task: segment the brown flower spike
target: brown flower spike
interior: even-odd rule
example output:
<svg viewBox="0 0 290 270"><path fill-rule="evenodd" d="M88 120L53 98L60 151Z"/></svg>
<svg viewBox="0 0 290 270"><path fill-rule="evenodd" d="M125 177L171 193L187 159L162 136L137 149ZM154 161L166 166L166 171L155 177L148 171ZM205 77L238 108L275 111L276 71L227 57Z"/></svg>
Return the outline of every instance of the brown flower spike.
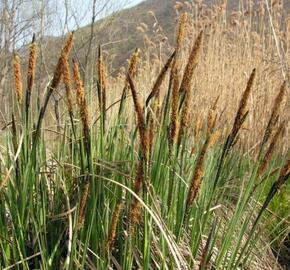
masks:
<svg viewBox="0 0 290 270"><path fill-rule="evenodd" d="M21 104L23 100L23 93L22 76L21 69L20 60L19 56L16 54L14 54L13 64L14 72L15 85L16 93L17 100L19 104Z"/></svg>

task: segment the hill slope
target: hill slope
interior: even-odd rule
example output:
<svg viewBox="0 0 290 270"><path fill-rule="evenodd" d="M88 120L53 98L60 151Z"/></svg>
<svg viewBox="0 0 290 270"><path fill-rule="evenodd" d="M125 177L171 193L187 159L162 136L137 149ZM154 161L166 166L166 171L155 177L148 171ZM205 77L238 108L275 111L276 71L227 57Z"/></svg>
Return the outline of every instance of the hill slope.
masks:
<svg viewBox="0 0 290 270"><path fill-rule="evenodd" d="M117 69L126 64L126 60L136 48L144 48L145 44L144 41L146 36L147 41L155 43L157 46L166 36L166 44L162 48L166 50L173 42L177 17L175 6L177 2L174 0L146 0L136 6L117 12L106 18L100 20L95 23L92 30L91 25L80 28L76 32L75 52L80 60L84 63L88 51L90 40L93 53L96 53L99 44L104 44L103 47L109 57L107 62L111 63L112 67ZM52 55L56 57L62 42L62 38L52 38L47 41L46 47L49 52L47 58L48 66L53 65L54 62L50 62ZM199 9L193 6L195 14L199 14L207 7L211 7L222 1L209 0L205 0ZM240 8L239 1L233 0L227 0L227 16ZM290 6L290 2L285 2L282 9L285 16L289 15ZM259 1L255 0L252 10L258 10L259 5ZM189 1L178 1L184 3L184 10L188 9L185 3ZM249 10L249 6L243 6L244 11Z"/></svg>

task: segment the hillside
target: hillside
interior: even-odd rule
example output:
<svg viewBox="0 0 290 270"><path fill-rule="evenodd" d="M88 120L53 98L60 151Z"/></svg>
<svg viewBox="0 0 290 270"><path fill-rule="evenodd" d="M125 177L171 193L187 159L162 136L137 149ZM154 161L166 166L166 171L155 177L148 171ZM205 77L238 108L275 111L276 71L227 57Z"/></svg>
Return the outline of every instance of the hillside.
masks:
<svg viewBox="0 0 290 270"><path fill-rule="evenodd" d="M109 57L108 61L113 67L117 69L125 64L127 59L137 46L139 48L144 48L144 37L146 36L147 41L155 43L155 46L166 38L166 43L163 47L165 50L172 45L175 33L175 26L177 18L177 14L175 8L176 0L147 0L134 7L117 12L110 16L95 23L93 31L92 46L92 50L96 51L99 44L107 44L103 46L104 50L108 52ZM76 49L79 59L84 60L90 39L91 27L90 25L81 28L76 31ZM207 0L200 6L192 4L192 8L194 9L194 13L201 17L208 14L207 10L220 6L221 1ZM229 17L232 12L240 9L239 1L233 0L227 1L226 14ZM50 51L49 55L51 56L51 51L57 51L63 41L58 39L51 39L47 46ZM283 8L280 7L285 17L289 14L290 6L290 2L285 2ZM255 1L252 10L254 11L259 9L259 1ZM246 5L242 7L246 13L250 8ZM184 4L183 9L188 11L188 6ZM178 1L185 3L189 1ZM51 50L51 46L56 49ZM139 31L143 28L143 32Z"/></svg>

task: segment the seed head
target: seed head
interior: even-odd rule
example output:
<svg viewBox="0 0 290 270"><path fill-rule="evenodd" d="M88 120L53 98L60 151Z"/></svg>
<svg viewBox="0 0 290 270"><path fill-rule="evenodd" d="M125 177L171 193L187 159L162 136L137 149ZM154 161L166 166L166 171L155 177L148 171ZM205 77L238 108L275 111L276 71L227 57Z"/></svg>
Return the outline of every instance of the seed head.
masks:
<svg viewBox="0 0 290 270"><path fill-rule="evenodd" d="M21 104L23 99L23 93L22 76L21 69L20 60L19 56L16 54L14 54L14 59L13 63L14 71L15 87L16 91L16 95L18 103Z"/></svg>

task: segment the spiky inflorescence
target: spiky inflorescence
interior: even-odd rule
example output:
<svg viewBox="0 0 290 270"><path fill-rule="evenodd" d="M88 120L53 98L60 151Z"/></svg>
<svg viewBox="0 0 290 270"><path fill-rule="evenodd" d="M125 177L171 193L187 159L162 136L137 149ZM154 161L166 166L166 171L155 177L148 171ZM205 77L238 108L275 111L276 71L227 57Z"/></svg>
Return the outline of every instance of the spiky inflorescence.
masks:
<svg viewBox="0 0 290 270"><path fill-rule="evenodd" d="M179 143L188 125L189 116L190 112L190 108L192 93L192 82L193 74L194 70L197 65L198 61L198 56L201 48L203 32L201 31L197 38L195 42L187 63L182 81L180 88L180 93L184 93L185 95L185 102L181 117L181 123L179 135Z"/></svg>
<svg viewBox="0 0 290 270"><path fill-rule="evenodd" d="M130 222L129 233L133 234L134 230L134 226L138 223L138 219L140 214L140 204L139 202L135 197L131 206L130 217ZM144 164L142 160L141 160L138 165L137 172L134 184L134 192L139 196L143 185L144 179Z"/></svg>
<svg viewBox="0 0 290 270"><path fill-rule="evenodd" d="M136 48L134 52L131 57L129 62L128 73L133 80L136 76L138 71L138 67L140 62L140 49ZM128 77L126 77L125 80L125 87L127 87L129 86Z"/></svg>
<svg viewBox="0 0 290 270"><path fill-rule="evenodd" d="M73 71L75 84L76 88L76 92L81 120L83 128L84 138L84 142L88 157L89 159L90 143L90 135L89 118L85 95L83 84L80 74L78 65L74 60L73 63ZM85 213L86 204L89 192L90 182L90 178L88 175L86 178L85 176L85 180L81 185L81 199L79 215L79 224L78 228L80 229L83 225L83 224Z"/></svg>
<svg viewBox="0 0 290 270"><path fill-rule="evenodd" d="M27 89L29 93L31 93L34 83L35 74L36 62L36 43L33 37L33 40L30 46L30 50L28 62L27 80Z"/></svg>
<svg viewBox="0 0 290 270"><path fill-rule="evenodd" d="M179 77L177 71L174 72L173 77L172 98L171 108L170 125L169 143L170 149L172 146L176 141L177 135L178 137L179 125L178 113L179 101Z"/></svg>
<svg viewBox="0 0 290 270"><path fill-rule="evenodd" d="M280 89L274 101L274 104L272 110L271 115L265 130L260 149L262 149L267 142L272 133L274 127L278 119L279 111L284 97L286 92L286 81L284 81L280 88Z"/></svg>
<svg viewBox="0 0 290 270"><path fill-rule="evenodd" d="M258 170L258 176L261 176L264 172L271 160L274 152L275 147L278 142L278 139L283 130L284 130L285 126L285 122L283 122L279 127L276 132L273 136L273 137L266 153L264 157Z"/></svg>
<svg viewBox="0 0 290 270"><path fill-rule="evenodd" d="M14 75L15 83L16 95L18 103L21 104L23 99L23 93L22 76L21 69L20 60L19 56L16 54L14 54L13 69L14 67Z"/></svg>
<svg viewBox="0 0 290 270"><path fill-rule="evenodd" d="M181 15L179 20L179 24L176 37L176 50L177 54L179 54L181 50L185 37L187 28L188 20L188 15L186 12Z"/></svg>
<svg viewBox="0 0 290 270"><path fill-rule="evenodd" d="M71 50L73 45L73 41L74 35L73 33L70 33L61 52L61 54L57 64L51 84L51 88L52 90L57 88L60 82L64 71L63 68L63 64L68 58L68 56Z"/></svg>
<svg viewBox="0 0 290 270"><path fill-rule="evenodd" d="M167 72L170 67L175 56L175 51L174 51L165 64L157 78L153 86L152 90L147 99L145 104L146 108L151 100L151 99L155 98L155 99L147 115L147 119L149 138L149 151L151 154L152 146L153 148L154 134L154 130L155 126L154 124L153 115L157 116L159 114L160 106L160 88L165 78Z"/></svg>
<svg viewBox="0 0 290 270"><path fill-rule="evenodd" d="M180 58L181 54L182 46L184 43L185 38L186 34L188 18L188 14L187 13L183 13L180 17L179 20L179 24L177 29L176 38L176 46L175 48L176 56L174 59L172 66L171 79L173 79L173 76L176 71L176 69L179 73L180 64Z"/></svg>
<svg viewBox="0 0 290 270"><path fill-rule="evenodd" d="M280 179L279 177L278 182L280 186L286 182L284 181L288 180L286 179L290 177L290 157L285 163L285 164L280 173Z"/></svg>
<svg viewBox="0 0 290 270"><path fill-rule="evenodd" d="M128 72L129 76L133 79L136 77L140 60L140 51L137 47L135 51L132 55L129 62ZM130 87L128 79L128 76L126 76L125 79L125 84L123 89L122 96L121 100L119 113L120 113L123 107L123 102L127 95L128 88Z"/></svg>
<svg viewBox="0 0 290 270"><path fill-rule="evenodd" d="M256 69L253 69L253 70L247 83L246 89L245 90L240 101L239 106L234 122L232 130L229 137L228 144L229 148L232 145L235 140L238 133L244 121L247 114L247 105L251 90L253 86L255 77L256 75Z"/></svg>
<svg viewBox="0 0 290 270"><path fill-rule="evenodd" d="M208 114L207 121L207 132L211 133L215 127L216 126L217 118L217 112L216 112L218 100L219 100L219 96L218 96L213 104L210 109Z"/></svg>
<svg viewBox="0 0 290 270"><path fill-rule="evenodd" d="M69 33L69 34L67 38L64 46L62 50L62 56L66 58L67 58L73 46L74 34L74 32L73 32Z"/></svg>
<svg viewBox="0 0 290 270"><path fill-rule="evenodd" d="M73 104L72 100L71 85L71 78L70 73L68 60L66 59L64 59L63 62L63 79L65 86L66 94L67 98L67 102L68 110L71 115L73 114Z"/></svg>
<svg viewBox="0 0 290 270"><path fill-rule="evenodd" d="M39 116L35 133L34 134L34 140L33 138L34 144L38 140L41 127L47 107L51 96L53 92L58 86L61 80L61 78L63 74L63 64L64 60L68 58L68 55L72 47L73 37L73 33L71 33L65 44L65 45L62 50L56 67L54 73L52 80L48 87L48 91L45 98L43 106L41 107ZM30 100L30 92L28 89L27 93L26 106L26 115L28 115L28 111Z"/></svg>
<svg viewBox="0 0 290 270"><path fill-rule="evenodd" d="M86 205L88 196L89 194L89 190L90 184L89 179L85 179L84 183L86 184L82 185L81 186L81 196L79 210L79 217L77 227L78 231L79 230L83 227L84 223ZM85 177L87 178L86 175Z"/></svg>
<svg viewBox="0 0 290 270"><path fill-rule="evenodd" d="M101 96L100 101L101 101L100 106L101 111L102 111L104 119L105 119L106 105L106 91L107 87L106 76L106 68L102 53L101 46L99 46L99 50L98 67L98 75L100 91Z"/></svg>
<svg viewBox="0 0 290 270"><path fill-rule="evenodd" d="M114 244L116 235L116 231L117 227L120 217L121 213L122 213L123 207L124 206L122 201L116 204L113 214L110 228L108 237L107 246L107 251L110 253L112 251Z"/></svg>
<svg viewBox="0 0 290 270"><path fill-rule="evenodd" d="M137 122L140 138L142 151L143 159L144 161L148 160L149 148L149 141L147 128L142 106L139 98L137 94L136 88L134 83L129 73L128 76L128 82L129 82L133 100L134 104L134 106L137 118Z"/></svg>
<svg viewBox="0 0 290 270"><path fill-rule="evenodd" d="M148 106L150 101L153 97L157 96L160 91L160 88L163 82L167 72L175 56L175 51L174 51L165 64L156 80L156 81L153 86L152 90L148 97L146 101L146 106Z"/></svg>
<svg viewBox="0 0 290 270"><path fill-rule="evenodd" d="M142 157L139 163L135 180L134 185L134 192L138 195L140 195L141 190L144 183L144 167L148 160L149 154L149 136L144 115L143 113L144 111L141 105L141 103L137 94L136 88L134 83L129 73L128 76L128 80L130 87L134 104L134 106L137 118L137 124L139 132L140 138ZM129 230L132 234L134 230L134 225L137 223L139 215L139 209L140 207L138 199L134 199L131 207L130 218L130 228Z"/></svg>
<svg viewBox="0 0 290 270"><path fill-rule="evenodd" d="M212 134L208 134L206 140L203 145L199 156L196 165L194 172L189 189L189 191L187 196L186 207L185 215L187 216L197 195L200 188L200 187L204 173L204 163L206 154L211 146L215 143L217 137L216 136L212 136Z"/></svg>
<svg viewBox="0 0 290 270"><path fill-rule="evenodd" d="M201 48L202 41L203 35L203 31L201 31L196 39L193 47L188 60L184 73L180 89L180 92L190 92L192 87L191 87L193 75L193 73L196 67L198 62L198 58Z"/></svg>
<svg viewBox="0 0 290 270"><path fill-rule="evenodd" d="M169 144L170 150L176 141L178 136L179 128L178 110L179 104L179 96L180 78L181 70L180 72L181 65L180 60L181 62L181 52L185 37L186 33L188 17L187 13L183 13L179 19L179 24L176 37L176 49L175 47L176 54L172 66L170 78L170 82L172 82L172 95L171 110L169 136Z"/></svg>
<svg viewBox="0 0 290 270"><path fill-rule="evenodd" d="M80 74L78 65L74 60L73 62L73 69L74 79L76 87L76 91L77 101L79 107L81 120L82 122L85 138L87 140L89 140L88 136L89 130L89 119L87 106L86 102L84 89L82 80Z"/></svg>

